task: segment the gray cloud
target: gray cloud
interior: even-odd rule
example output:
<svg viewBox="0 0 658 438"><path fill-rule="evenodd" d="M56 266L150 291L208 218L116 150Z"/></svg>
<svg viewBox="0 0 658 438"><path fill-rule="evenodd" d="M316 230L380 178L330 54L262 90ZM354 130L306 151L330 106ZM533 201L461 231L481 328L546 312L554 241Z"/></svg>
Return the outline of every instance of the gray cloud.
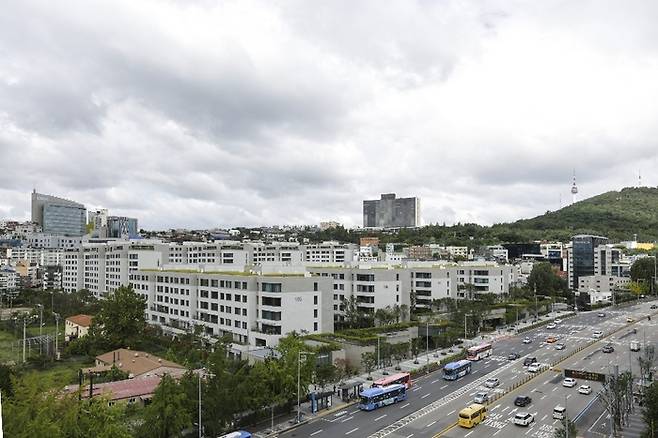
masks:
<svg viewBox="0 0 658 438"><path fill-rule="evenodd" d="M655 22L658 9L652 2L575 1L533 2L392 1L384 9L380 2L181 2L99 2L13 2L0 13L0 194L0 217L26 219L29 214L29 193L32 188L78 200L92 208L107 207L117 214L137 215L146 228L308 223L335 218L355 226L361 221L361 201L386 192L421 196L424 222L502 222L558 209L560 193L567 202L572 169L576 169L583 197L633 184L640 168L646 184L654 185L657 166L658 56Z"/></svg>

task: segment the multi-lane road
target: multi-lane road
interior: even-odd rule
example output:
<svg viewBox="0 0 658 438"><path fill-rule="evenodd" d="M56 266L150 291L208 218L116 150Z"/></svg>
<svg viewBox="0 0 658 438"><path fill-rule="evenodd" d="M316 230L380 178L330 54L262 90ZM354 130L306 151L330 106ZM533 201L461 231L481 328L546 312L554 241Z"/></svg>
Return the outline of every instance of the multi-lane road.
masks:
<svg viewBox="0 0 658 438"><path fill-rule="evenodd" d="M384 437L401 438L442 436L475 438L494 435L501 438L522 433L529 437L544 438L551 436L558 421L552 418L553 407L566 404L570 417L580 413L592 400L600 385L595 382L579 381L575 388L563 388L561 370L567 368L607 373L611 364L618 364L621 372L628 368L630 362L637 372L637 352L629 356L629 341L634 340L655 344L658 339L655 319L648 321L642 317L657 311L648 309L651 303L646 302L617 310L604 310L606 317L597 316L598 312L584 312L563 321L556 329L550 330L545 326L522 334L501 339L495 342L493 356L472 364L472 373L457 381L444 381L440 370L415 380L407 401L369 412L359 411L355 405L329 416L318 418L280 435L284 437ZM482 424L470 430L455 426L458 411L471 403L474 393L487 390L491 396L501 397L488 406L489 418ZM530 374L523 365L523 357L535 356L540 363L555 364L555 370L547 370L510 392L511 388L527 380ZM527 429L512 425L511 418L521 410L534 414L536 421ZM512 403L517 394L528 395L534 400L525 408L516 408ZM559 337L559 342L566 344L565 350L557 350L554 344L544 343L549 335ZM581 351L575 352L592 342L594 330L604 331L606 337ZM482 385L488 377L497 377L502 384L496 388L488 389ZM593 390L591 395L580 395L577 390L581 384L589 384ZM614 353L603 353L600 348L607 343L612 343L615 347ZM508 361L507 356L514 351L522 357L514 361ZM527 336L533 340L531 344L523 344L522 339ZM628 324L627 317L632 317L636 322ZM636 327L636 335L630 331Z"/></svg>

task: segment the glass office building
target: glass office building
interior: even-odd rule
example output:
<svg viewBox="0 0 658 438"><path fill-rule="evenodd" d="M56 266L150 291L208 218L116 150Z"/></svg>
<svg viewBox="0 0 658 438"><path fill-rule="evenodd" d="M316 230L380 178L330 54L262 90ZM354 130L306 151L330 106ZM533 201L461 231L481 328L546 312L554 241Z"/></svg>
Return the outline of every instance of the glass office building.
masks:
<svg viewBox="0 0 658 438"><path fill-rule="evenodd" d="M608 243L608 239L600 236L586 235L578 235L572 237L572 248L570 252L571 259L569 262L570 271L569 280L569 286L574 290L578 288L579 278L582 277L595 275L595 250L600 245L604 245Z"/></svg>
<svg viewBox="0 0 658 438"><path fill-rule="evenodd" d="M86 225L87 213L84 205L68 200L49 195L40 194L35 191L32 194L32 221L40 225L44 233L60 234L72 236L81 236L85 234L86 230Z"/></svg>

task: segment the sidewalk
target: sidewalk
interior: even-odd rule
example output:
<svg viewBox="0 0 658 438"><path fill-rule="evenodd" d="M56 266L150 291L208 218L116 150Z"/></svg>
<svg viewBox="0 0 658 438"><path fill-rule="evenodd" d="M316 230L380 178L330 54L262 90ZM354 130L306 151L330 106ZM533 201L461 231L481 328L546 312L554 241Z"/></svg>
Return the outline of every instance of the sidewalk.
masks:
<svg viewBox="0 0 658 438"><path fill-rule="evenodd" d="M417 370L430 363L439 361L445 357L458 352L460 348L467 348L485 342L494 342L517 335L518 330L538 323L561 317L571 312L565 311L559 311L540 316L538 321L529 320L520 322L516 327L503 327L493 332L486 333L467 340L461 345L454 347L431 350L418 355L417 361L412 358L400 362L400 370L395 369L397 364L394 362L392 366L381 368L373 371L370 376L366 373L349 378L364 380L364 388L369 387L371 382L385 376L384 372L391 374L398 372L411 372ZM356 400L347 403L340 398L337 393L333 397L331 408L312 413L310 402L300 403L301 420L299 426L313 419L327 416L340 417L355 409ZM283 432L298 426L296 422L296 410L292 413L274 418L274 428L271 427L271 422L263 423L255 427L249 428L254 437L262 438L267 437L274 437ZM314 391L313 384L308 391Z"/></svg>

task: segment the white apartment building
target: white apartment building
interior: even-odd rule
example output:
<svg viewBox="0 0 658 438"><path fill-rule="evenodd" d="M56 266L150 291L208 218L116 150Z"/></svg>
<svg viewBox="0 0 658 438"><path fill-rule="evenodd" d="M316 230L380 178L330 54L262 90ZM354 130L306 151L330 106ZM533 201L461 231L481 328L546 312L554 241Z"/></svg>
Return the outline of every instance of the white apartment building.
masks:
<svg viewBox="0 0 658 438"><path fill-rule="evenodd" d="M331 241L318 244L311 244L303 246L304 256L304 262L317 263L342 263L354 261L358 259L359 251L359 246L355 244L342 244L338 242Z"/></svg>
<svg viewBox="0 0 658 438"><path fill-rule="evenodd" d="M8 252L10 260L14 264L20 261L27 261L31 263L35 263L41 266L55 266L63 264L63 249L53 248L36 248L24 246L10 248Z"/></svg>
<svg viewBox="0 0 658 438"><path fill-rule="evenodd" d="M315 276L331 278L332 282L332 306L335 321L342 321L344 317L344 310L343 301L355 295L359 310L373 314L378 309L389 307L406 305L410 309L411 303L409 290L407 286L410 282L410 275L409 270L376 264L372 266L364 265L358 265L351 267L333 267L311 266L307 267L308 272Z"/></svg>
<svg viewBox="0 0 658 438"><path fill-rule="evenodd" d="M594 275L590 276L580 277L578 291L592 294L597 293L605 293L609 295L612 291L627 288L631 281L630 277L624 277L604 275Z"/></svg>
<svg viewBox="0 0 658 438"><path fill-rule="evenodd" d="M119 240L103 243L85 243L79 248L64 251L64 258L62 280L62 287L67 292L72 292L82 289L87 289L97 297L101 297L121 286L129 284L129 274L140 269L153 269L162 266L162 252L157 249L158 242L143 240Z"/></svg>
<svg viewBox="0 0 658 438"><path fill-rule="evenodd" d="M130 282L135 290L147 300L147 318L151 323L160 325L167 331L174 333L189 329L196 325L204 326L204 334L216 336L229 335L234 343L261 346L276 346L280 337L294 331L305 333L333 332L332 292L330 279L301 274L274 275L270 274L235 272L181 272L162 269L158 270L141 270L130 274Z"/></svg>
<svg viewBox="0 0 658 438"><path fill-rule="evenodd" d="M0 291L3 292L15 290L19 285L20 280L19 275L13 267L9 266L2 266L0 269Z"/></svg>
<svg viewBox="0 0 658 438"><path fill-rule="evenodd" d="M632 263L628 260L625 257L622 250L613 246L614 245L600 245L596 247L594 254L594 269L595 275L604 276L620 277L625 276L630 276L630 268Z"/></svg>
<svg viewBox="0 0 658 438"><path fill-rule="evenodd" d="M46 248L69 249L75 248L80 246L82 242L82 237L67 236L49 233L31 233L26 235L27 246L34 248Z"/></svg>

